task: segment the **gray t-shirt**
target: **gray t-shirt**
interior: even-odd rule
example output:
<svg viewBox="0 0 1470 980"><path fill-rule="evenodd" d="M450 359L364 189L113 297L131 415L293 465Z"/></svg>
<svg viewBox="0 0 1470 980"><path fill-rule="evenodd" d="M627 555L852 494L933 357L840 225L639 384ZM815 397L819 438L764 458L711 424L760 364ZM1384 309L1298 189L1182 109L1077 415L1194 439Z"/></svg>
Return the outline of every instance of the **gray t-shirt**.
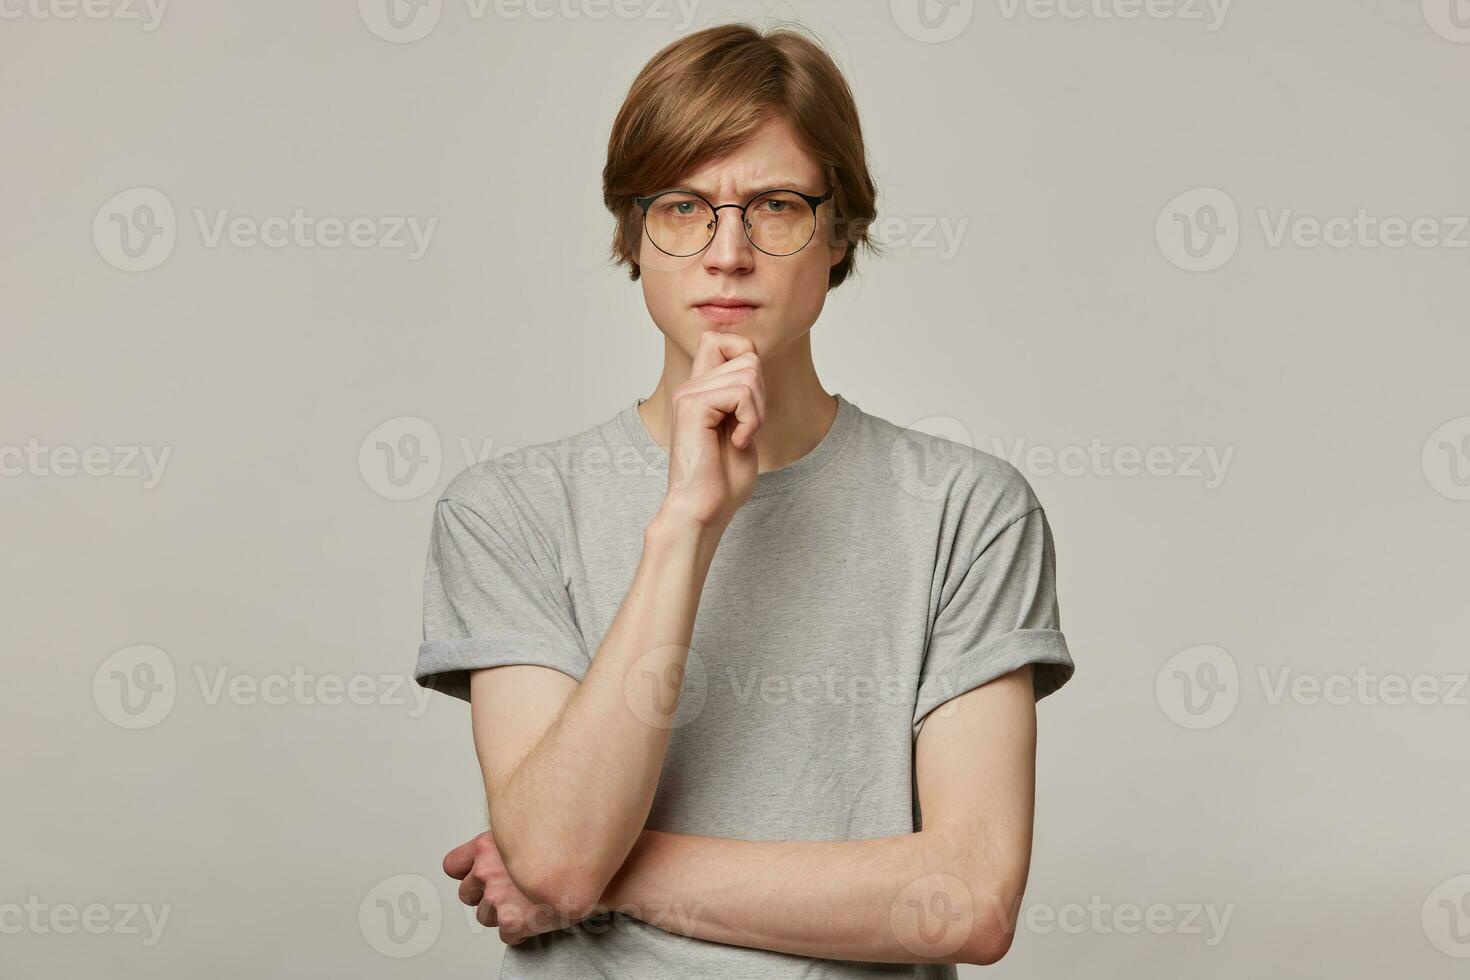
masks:
<svg viewBox="0 0 1470 980"><path fill-rule="evenodd" d="M819 445L791 465L759 474L755 492L725 530L703 588L674 728L647 827L663 831L752 840L853 840L912 833L922 825L914 777L914 745L924 716L950 699L1031 662L1037 700L1065 684L1075 669L1058 622L1052 538L1046 516L1026 480L1012 465L992 455L872 416L839 394L837 418ZM644 426L635 400L606 421L567 438L515 450L458 473L436 503L425 580L424 633L415 675L424 686L468 700L468 670L510 664L540 664L582 680L619 607L641 556L644 531L666 493L668 456ZM500 978L565 980L955 978L954 966L867 963L809 958L680 936L612 911L506 949Z"/></svg>

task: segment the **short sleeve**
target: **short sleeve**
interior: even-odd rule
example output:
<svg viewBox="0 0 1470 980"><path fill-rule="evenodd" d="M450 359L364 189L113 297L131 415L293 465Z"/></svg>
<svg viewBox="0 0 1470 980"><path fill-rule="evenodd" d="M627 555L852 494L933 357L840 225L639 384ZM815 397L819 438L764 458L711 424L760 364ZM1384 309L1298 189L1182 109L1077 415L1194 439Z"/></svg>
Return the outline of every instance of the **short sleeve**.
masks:
<svg viewBox="0 0 1470 980"><path fill-rule="evenodd" d="M482 513L493 509L446 497L436 502L425 573L423 604L423 634L414 675L420 685L469 701L469 671L502 665L529 664L554 668L581 681L591 663L564 584L513 542L523 537L521 529L496 525Z"/></svg>
<svg viewBox="0 0 1470 980"><path fill-rule="evenodd" d="M926 715L944 703L1028 663L1033 664L1033 690L1037 701L1060 688L1073 675L1074 665L1060 626L1055 584L1055 556L1051 530L1044 511L1038 505L1013 520L980 545L980 551L973 559L957 563L958 582L945 584L942 603L932 628L919 684L913 727L916 736Z"/></svg>

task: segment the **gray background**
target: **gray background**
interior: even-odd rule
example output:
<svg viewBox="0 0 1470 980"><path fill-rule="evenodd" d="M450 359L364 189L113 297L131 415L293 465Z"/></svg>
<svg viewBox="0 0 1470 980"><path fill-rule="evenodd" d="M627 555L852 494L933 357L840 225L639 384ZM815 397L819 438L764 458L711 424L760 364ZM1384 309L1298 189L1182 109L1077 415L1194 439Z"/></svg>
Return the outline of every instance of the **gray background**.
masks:
<svg viewBox="0 0 1470 980"><path fill-rule="evenodd" d="M604 263L610 228L598 185L608 129L628 83L649 55L681 33L727 19L800 19L829 43L858 97L891 251L830 297L813 337L821 378L869 412L985 447L1155 452L1153 471L1123 476L1108 458L1060 470L1020 457L1056 530L1062 617L1079 673L1041 707L1036 847L1021 936L992 976L1460 976L1470 955L1466 669L1470 403L1465 182L1470 33L1450 18L1452 0L1235 2L1220 23L1204 4L1121 19L1129 0L1052 8L993 0L952 6L934 36L915 26L913 3L698 4L688 25L673 4L490 6L447 0L394 36L377 1L175 4L150 28L146 8L27 0L0 23L4 356L0 358L5 653L0 970L5 977L492 976L501 945L464 915L439 858L483 826L483 797L464 706L399 687L415 658L429 517L435 493L471 457L584 429L654 388L662 349L636 286ZM314 218L437 221L427 248L209 243L220 211L259 222L299 209ZM1340 248L1272 238L1277 221L1357 215L1433 223L1400 248L1358 231ZM177 240L157 235L130 272L114 217L143 220L141 187L167 197ZM289 691L269 705L240 686L295 672L359 689L359 705ZM415 938L385 936L378 903L416 889L427 904ZM1212 225L1223 232L1193 272L1176 229ZM118 676L147 680L153 668L152 716L127 714ZM157 942L124 918L130 904L170 915ZM160 480L137 474L128 446L169 453ZM1334 704L1278 682L1344 682ZM67 450L93 453L92 472L67 476ZM556 242L521 232L544 219L564 230ZM1394 683L1421 687L1418 702L1391 704ZM1231 453L1224 477L1190 455ZM66 917L93 906L94 935Z"/></svg>

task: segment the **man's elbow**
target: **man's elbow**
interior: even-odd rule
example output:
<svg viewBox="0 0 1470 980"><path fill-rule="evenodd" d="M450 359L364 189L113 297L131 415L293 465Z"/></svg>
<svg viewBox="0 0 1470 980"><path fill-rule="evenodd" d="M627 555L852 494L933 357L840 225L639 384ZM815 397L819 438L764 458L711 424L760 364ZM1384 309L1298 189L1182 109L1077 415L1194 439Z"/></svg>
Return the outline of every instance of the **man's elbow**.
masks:
<svg viewBox="0 0 1470 980"><path fill-rule="evenodd" d="M999 962L1010 950L1018 927L1025 883L1024 868L1019 868L1009 875L987 877L986 884L971 888L972 927L968 938L960 951L963 963L986 966Z"/></svg>
<svg viewBox="0 0 1470 980"><path fill-rule="evenodd" d="M973 930L969 939L962 949L960 962L971 965L990 966L1000 961L1010 949L1014 936L1014 930L1005 929L1000 923L986 923L983 918Z"/></svg>
<svg viewBox="0 0 1470 980"><path fill-rule="evenodd" d="M523 853L517 856L505 855L506 870L515 886L535 905L575 919L580 919L592 914L606 887L606 883L598 872L575 860L566 860L564 855L541 855Z"/></svg>

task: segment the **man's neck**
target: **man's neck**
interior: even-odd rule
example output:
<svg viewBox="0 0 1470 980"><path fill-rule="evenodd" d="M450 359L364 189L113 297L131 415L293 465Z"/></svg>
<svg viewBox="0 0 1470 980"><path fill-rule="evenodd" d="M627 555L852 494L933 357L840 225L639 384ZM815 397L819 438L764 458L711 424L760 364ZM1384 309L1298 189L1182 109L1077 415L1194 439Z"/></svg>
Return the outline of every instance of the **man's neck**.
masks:
<svg viewBox="0 0 1470 980"><path fill-rule="evenodd" d="M835 422L838 406L836 399L820 383L810 356L809 337L801 337L771 359L762 358L761 367L765 388L767 414L755 437L760 473L786 466L805 456L821 442ZM645 426L662 446L668 447L671 416L670 400L673 388L688 379L692 363L678 348L666 340L665 366L657 387L638 407Z"/></svg>

